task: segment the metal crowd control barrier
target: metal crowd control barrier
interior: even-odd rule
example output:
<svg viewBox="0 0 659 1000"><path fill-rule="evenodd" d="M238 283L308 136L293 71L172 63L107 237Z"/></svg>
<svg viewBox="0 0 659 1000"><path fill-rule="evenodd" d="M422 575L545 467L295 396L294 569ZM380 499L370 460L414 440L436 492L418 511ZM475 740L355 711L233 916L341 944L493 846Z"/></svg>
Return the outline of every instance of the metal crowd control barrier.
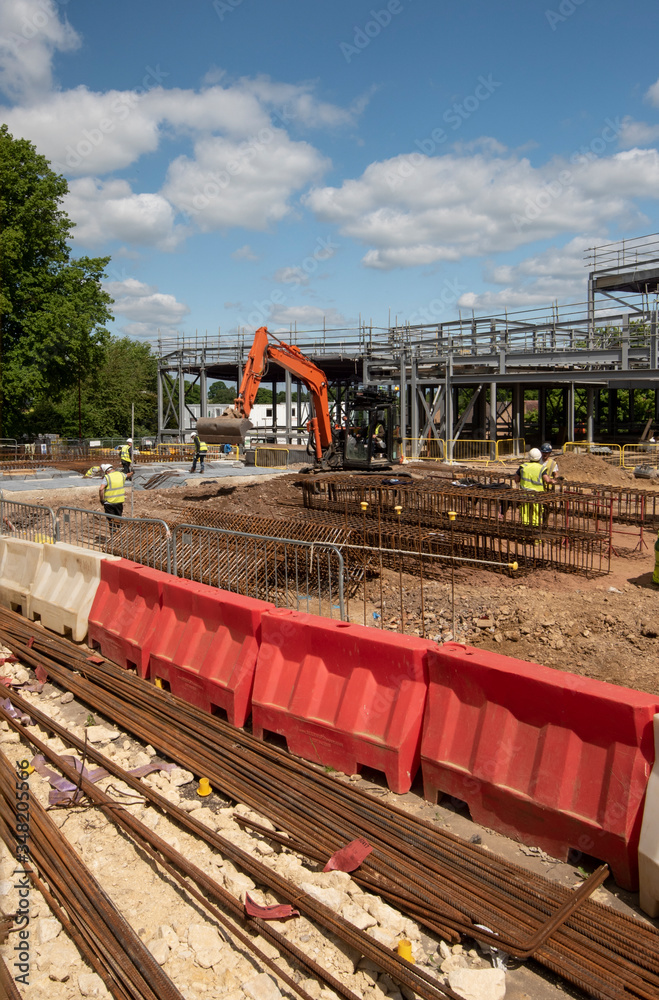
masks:
<svg viewBox="0 0 659 1000"><path fill-rule="evenodd" d="M659 462L659 445L655 443L627 444L623 446L621 463L624 468L634 468L638 466L650 466L657 469Z"/></svg>
<svg viewBox="0 0 659 1000"><path fill-rule="evenodd" d="M289 448L280 448L260 446L254 447L255 457L255 467L278 468L284 468L288 467L289 459Z"/></svg>
<svg viewBox="0 0 659 1000"><path fill-rule="evenodd" d="M496 459L496 441L488 439L450 439L446 441L447 453L447 461L452 462L483 462L487 463Z"/></svg>
<svg viewBox="0 0 659 1000"><path fill-rule="evenodd" d="M162 571L171 572L171 531L164 521L157 519L119 517L95 511L71 507L60 507L57 511L57 540L71 544L122 557Z"/></svg>
<svg viewBox="0 0 659 1000"><path fill-rule="evenodd" d="M56 518L52 508L1 498L0 503L0 535L7 535L35 542L53 543L56 539Z"/></svg>
<svg viewBox="0 0 659 1000"><path fill-rule="evenodd" d="M286 607L317 613L324 616L345 618L344 593L344 561L341 553L335 545L259 535L191 524L179 524L174 527L172 534L172 572L176 575Z"/></svg>
<svg viewBox="0 0 659 1000"><path fill-rule="evenodd" d="M505 461L511 458L516 458L524 455L526 451L525 438L504 438L496 441L496 449L495 453L497 461Z"/></svg>
<svg viewBox="0 0 659 1000"><path fill-rule="evenodd" d="M0 438L0 460L17 460L18 456L18 443L16 439Z"/></svg>
<svg viewBox="0 0 659 1000"><path fill-rule="evenodd" d="M622 450L620 445L613 443L602 443L581 441L577 442L572 442L564 443L562 451L566 454L590 454L595 456L601 458L609 464L616 466L622 466Z"/></svg>

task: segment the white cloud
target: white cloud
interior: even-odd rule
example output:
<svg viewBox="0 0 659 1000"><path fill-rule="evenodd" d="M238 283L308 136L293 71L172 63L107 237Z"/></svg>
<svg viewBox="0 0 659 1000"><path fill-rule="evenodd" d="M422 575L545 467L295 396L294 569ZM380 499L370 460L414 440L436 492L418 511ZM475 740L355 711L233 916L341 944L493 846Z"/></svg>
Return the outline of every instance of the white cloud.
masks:
<svg viewBox="0 0 659 1000"><path fill-rule="evenodd" d="M334 308L325 309L312 306L290 306L283 304L273 304L270 310L269 323L279 329L287 329L292 325L296 324L303 329L322 329L324 321L327 328L345 327L346 323L345 317Z"/></svg>
<svg viewBox="0 0 659 1000"><path fill-rule="evenodd" d="M238 260L246 260L252 262L256 262L260 259L258 255L253 252L249 244L247 244L230 253L232 258Z"/></svg>
<svg viewBox="0 0 659 1000"><path fill-rule="evenodd" d="M650 102L656 106L659 106L659 80L657 80L646 92L645 96Z"/></svg>
<svg viewBox="0 0 659 1000"><path fill-rule="evenodd" d="M563 302L585 301L586 295L587 268L583 252L598 242L597 237L575 237L562 247L551 247L514 265L498 265L485 270L485 281L503 287L499 290L489 289L481 293L467 292L460 296L457 304L460 308L486 312L500 312L506 309L548 305L555 300Z"/></svg>
<svg viewBox="0 0 659 1000"><path fill-rule="evenodd" d="M185 233L183 228L175 225L173 208L162 195L153 193L134 194L126 181L116 180L101 182L92 178L81 178L70 183L70 189L65 201L65 210L76 223L73 236L75 242L90 247L98 247L113 239L132 244L152 246L162 250L173 250Z"/></svg>
<svg viewBox="0 0 659 1000"><path fill-rule="evenodd" d="M195 157L180 156L171 163L162 193L177 208L191 217L202 231L224 230L236 225L261 231L290 213L289 199L295 191L313 181L328 165L328 161L312 146L305 142L293 142L283 130L269 127L259 132L255 140L240 143L224 138L216 137L200 140L195 146Z"/></svg>
<svg viewBox="0 0 659 1000"><path fill-rule="evenodd" d="M619 143L622 148L628 148L652 145L659 137L659 125L650 125L644 122L639 122L634 120L628 116L623 119L619 137Z"/></svg>
<svg viewBox="0 0 659 1000"><path fill-rule="evenodd" d="M370 164L359 179L345 181L341 187L314 188L304 200L320 220L337 225L342 233L370 247L362 261L366 266L383 269L414 266L498 252L565 233L602 231L612 222L628 227L646 222L634 203L636 198L659 198L659 152L635 149L604 157L578 154L570 162L556 159L538 168L514 152L506 156L479 154L469 156L450 154L435 157L413 154Z"/></svg>
<svg viewBox="0 0 659 1000"><path fill-rule="evenodd" d="M60 20L58 7L54 0L0 0L0 90L12 99L32 99L47 92L52 83L51 63L54 52L75 50L80 44L82 39L67 22Z"/></svg>
<svg viewBox="0 0 659 1000"><path fill-rule="evenodd" d="M151 286L134 278L128 278L120 281L112 281L105 283L105 288L114 299L113 312L129 321L122 328L123 332L131 336L142 338L157 336L158 330L165 334L171 334L190 311L188 306L178 301L174 295L159 292L156 286Z"/></svg>

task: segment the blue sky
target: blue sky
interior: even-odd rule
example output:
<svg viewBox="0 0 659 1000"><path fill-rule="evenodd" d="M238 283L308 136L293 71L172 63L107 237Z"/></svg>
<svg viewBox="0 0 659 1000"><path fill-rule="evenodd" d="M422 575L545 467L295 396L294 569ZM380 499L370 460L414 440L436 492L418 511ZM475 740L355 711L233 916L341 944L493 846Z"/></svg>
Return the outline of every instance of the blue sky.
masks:
<svg viewBox="0 0 659 1000"><path fill-rule="evenodd" d="M76 224L74 253L112 256L107 285L115 300L115 332L142 338L208 331L230 336L266 323L273 330L353 327L358 321L432 323L467 315L584 301L586 283L583 248L656 230L659 192L659 70L656 3L640 0L627 7L614 0L512 0L494 5L475 0L278 0L116 0L111 4L65 0L0 0L0 104L11 133L31 140L69 180L68 212Z"/></svg>

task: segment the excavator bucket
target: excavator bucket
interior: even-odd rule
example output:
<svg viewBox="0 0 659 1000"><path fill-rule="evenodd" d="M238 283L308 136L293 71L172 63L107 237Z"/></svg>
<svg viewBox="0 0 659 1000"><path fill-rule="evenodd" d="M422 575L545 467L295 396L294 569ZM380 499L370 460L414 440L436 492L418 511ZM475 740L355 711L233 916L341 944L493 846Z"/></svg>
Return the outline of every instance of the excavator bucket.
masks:
<svg viewBox="0 0 659 1000"><path fill-rule="evenodd" d="M254 427L249 419L230 416L221 416L213 419L209 418L197 420L196 428L200 438L208 444L222 444L239 445L244 443L246 433Z"/></svg>

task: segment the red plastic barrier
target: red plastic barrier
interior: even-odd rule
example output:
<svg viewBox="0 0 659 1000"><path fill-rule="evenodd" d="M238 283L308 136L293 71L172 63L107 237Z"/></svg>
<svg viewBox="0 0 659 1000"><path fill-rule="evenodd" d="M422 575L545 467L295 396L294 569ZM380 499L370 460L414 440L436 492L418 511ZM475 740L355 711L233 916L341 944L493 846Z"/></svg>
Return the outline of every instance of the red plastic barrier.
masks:
<svg viewBox="0 0 659 1000"><path fill-rule="evenodd" d="M151 678L166 681L172 693L208 712L223 710L232 726L242 727L251 712L251 697L263 612L273 608L272 604L172 576L166 576L163 586L163 606L151 647L149 666Z"/></svg>
<svg viewBox="0 0 659 1000"><path fill-rule="evenodd" d="M658 700L650 695L450 642L429 652L429 689L421 751L425 798L434 803L441 792L468 803L473 820L564 860L570 848L608 862L619 885L633 890L638 884L638 844L645 792L654 756L652 720L659 707Z"/></svg>
<svg viewBox="0 0 659 1000"><path fill-rule="evenodd" d="M264 729L285 736L290 752L347 773L356 773L363 764L385 773L390 789L401 793L409 790L419 765L420 735L427 689L427 641L306 614L282 610L264 614L253 696L253 732L262 739Z"/></svg>
<svg viewBox="0 0 659 1000"><path fill-rule="evenodd" d="M89 617L88 641L90 646L100 650L105 657L123 666L136 669L141 678L148 677L148 665L151 642L161 614L163 583L170 578L168 574L127 560L122 559L117 561L102 560L101 565L101 579Z"/></svg>

